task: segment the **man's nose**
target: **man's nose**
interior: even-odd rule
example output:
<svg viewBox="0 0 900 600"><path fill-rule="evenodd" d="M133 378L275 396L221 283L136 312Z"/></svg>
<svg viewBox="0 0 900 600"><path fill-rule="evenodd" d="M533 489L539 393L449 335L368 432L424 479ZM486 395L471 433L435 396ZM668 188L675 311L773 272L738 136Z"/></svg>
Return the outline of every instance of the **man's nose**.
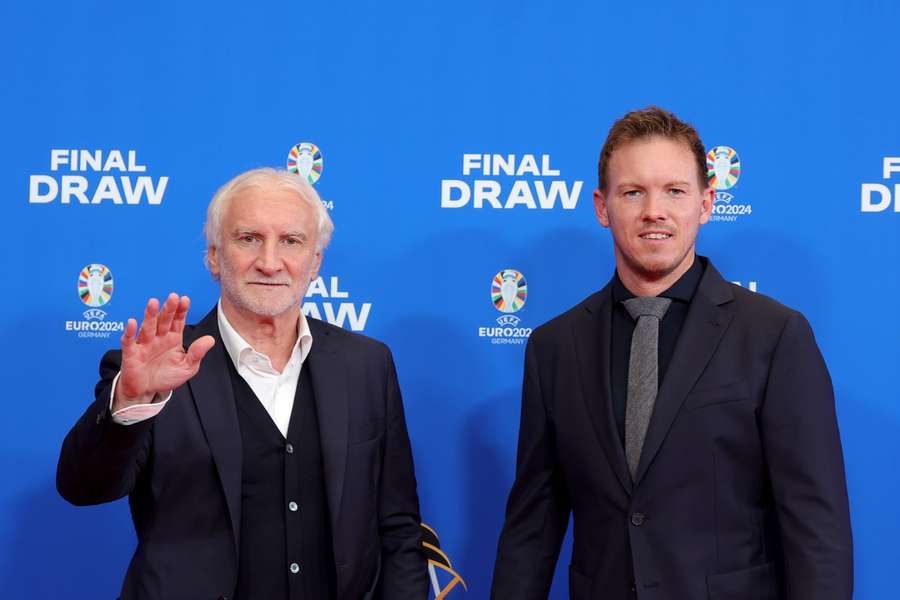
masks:
<svg viewBox="0 0 900 600"><path fill-rule="evenodd" d="M271 275L276 273L282 269L282 261L278 251L277 244L266 241L260 248L255 267L261 272L267 275Z"/></svg>
<svg viewBox="0 0 900 600"><path fill-rule="evenodd" d="M642 219L648 221L656 221L667 219L665 208L665 199L662 193L658 192L649 192L646 196L643 204Z"/></svg>

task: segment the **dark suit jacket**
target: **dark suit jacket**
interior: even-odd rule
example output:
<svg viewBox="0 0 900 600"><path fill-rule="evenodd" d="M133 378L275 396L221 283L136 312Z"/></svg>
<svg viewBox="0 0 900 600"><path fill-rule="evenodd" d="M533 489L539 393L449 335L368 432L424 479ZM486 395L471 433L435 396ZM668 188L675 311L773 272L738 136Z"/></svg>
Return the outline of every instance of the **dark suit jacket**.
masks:
<svg viewBox="0 0 900 600"><path fill-rule="evenodd" d="M136 425L122 426L111 421L108 407L111 382L120 368L120 351L107 352L102 361L96 399L69 433L62 446L57 475L59 494L76 505L104 503L128 495L138 543L123 585L122 600L201 600L231 597L236 582L241 518L241 438L224 350L214 309L200 324L185 330L185 347L202 335L212 335L217 343L204 359L197 375L178 389L159 415ZM394 364L389 349L381 343L313 319L308 319L314 342L303 368L309 369L317 406L339 599L382 598L425 598L427 591L426 562L420 548L419 511L411 452Z"/></svg>
<svg viewBox="0 0 900 600"><path fill-rule="evenodd" d="M570 596L577 599L728 600L850 600L852 587L852 546L844 471L830 378L805 317L768 298L725 282L710 263L698 287L657 398L634 483L629 473L610 398L611 285L533 332L527 347L516 477L509 499L493 580L493 597L499 600L546 598L570 512L574 515L574 543L569 574Z"/></svg>

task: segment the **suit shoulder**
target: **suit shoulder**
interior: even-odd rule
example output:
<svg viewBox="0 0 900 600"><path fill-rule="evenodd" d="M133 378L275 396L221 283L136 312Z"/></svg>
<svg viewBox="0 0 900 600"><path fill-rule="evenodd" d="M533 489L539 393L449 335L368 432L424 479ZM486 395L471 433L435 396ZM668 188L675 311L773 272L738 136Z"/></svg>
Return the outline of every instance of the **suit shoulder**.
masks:
<svg viewBox="0 0 900 600"><path fill-rule="evenodd" d="M802 316L800 312L783 304L771 297L761 293L748 290L738 285L730 283L737 309L742 314L757 320L784 322L796 316Z"/></svg>
<svg viewBox="0 0 900 600"><path fill-rule="evenodd" d="M534 329L529 339L541 342L548 341L568 334L579 321L596 313L603 304L605 289L592 294L577 304Z"/></svg>
<svg viewBox="0 0 900 600"><path fill-rule="evenodd" d="M739 286L734 286L735 323L744 329L748 335L756 339L769 340L774 343L780 343L787 336L791 338L798 335L814 339L814 334L810 323L802 313L766 295L744 289Z"/></svg>
<svg viewBox="0 0 900 600"><path fill-rule="evenodd" d="M307 316L307 320L315 343L316 336L324 335L328 336L333 343L339 344L350 351L387 353L390 354L390 349L385 343L376 339L363 334L347 330L327 322Z"/></svg>

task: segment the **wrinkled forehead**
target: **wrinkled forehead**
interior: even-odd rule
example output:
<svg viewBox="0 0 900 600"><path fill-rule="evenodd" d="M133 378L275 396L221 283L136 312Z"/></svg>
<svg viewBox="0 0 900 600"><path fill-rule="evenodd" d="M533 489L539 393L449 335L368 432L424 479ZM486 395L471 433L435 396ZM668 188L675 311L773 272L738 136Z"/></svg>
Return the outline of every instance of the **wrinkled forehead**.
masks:
<svg viewBox="0 0 900 600"><path fill-rule="evenodd" d="M251 184L242 186L234 191L223 212L223 222L230 226L259 224L272 226L281 224L285 227L295 228L301 225L311 225L315 218L314 210L299 191L289 186L270 184Z"/></svg>

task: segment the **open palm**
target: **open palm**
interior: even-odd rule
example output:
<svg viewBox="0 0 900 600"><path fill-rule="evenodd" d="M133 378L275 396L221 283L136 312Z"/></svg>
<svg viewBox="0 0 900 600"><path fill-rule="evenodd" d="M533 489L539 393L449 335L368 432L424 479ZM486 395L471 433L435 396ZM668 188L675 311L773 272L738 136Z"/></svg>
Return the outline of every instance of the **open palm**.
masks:
<svg viewBox="0 0 900 600"><path fill-rule="evenodd" d="M155 394L166 393L183 384L197 373L202 359L214 344L212 336L204 336L194 341L186 352L183 348L183 332L190 303L189 297L171 293L161 308L157 299L151 298L147 303L143 319L138 331L136 319L129 319L122 337L122 367L115 395L117 405L126 405Z"/></svg>

